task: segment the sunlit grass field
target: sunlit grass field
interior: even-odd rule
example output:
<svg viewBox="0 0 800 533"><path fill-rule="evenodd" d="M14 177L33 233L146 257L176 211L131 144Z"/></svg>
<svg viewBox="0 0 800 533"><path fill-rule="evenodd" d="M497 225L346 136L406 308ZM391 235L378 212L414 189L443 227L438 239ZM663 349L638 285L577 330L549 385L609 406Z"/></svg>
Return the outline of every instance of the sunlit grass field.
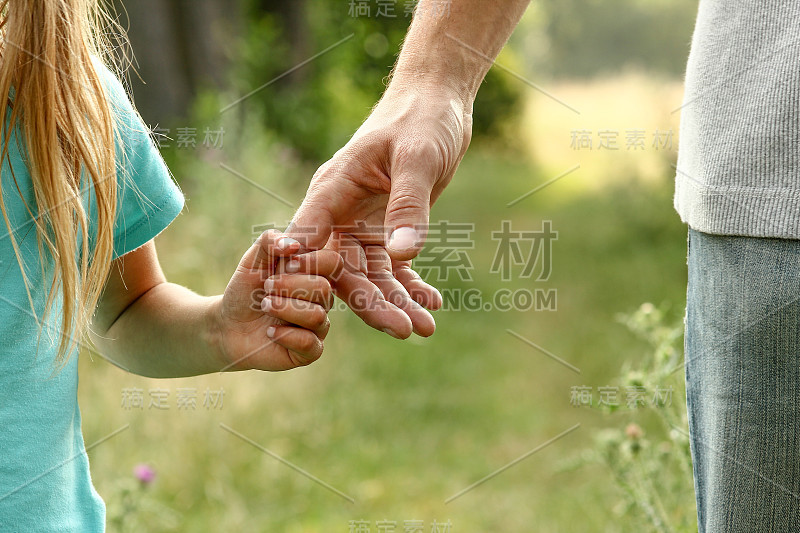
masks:
<svg viewBox="0 0 800 533"><path fill-rule="evenodd" d="M656 92L639 79L627 77L582 88L563 86L552 91L582 113L562 123L557 120L572 113L534 91L514 142L522 151L478 144L469 152L451 186L433 210L432 219L474 224L471 282L452 275L436 283L443 291L474 288L489 296L499 289L556 289L556 309L516 311L445 310L435 314L438 328L434 337L401 342L366 327L346 310L334 310L324 358L309 367L281 374L247 372L159 382L130 375L95 357L82 354L80 397L87 446L124 426L128 428L89 451L94 483L109 506L110 530L182 531L350 532L361 519L375 532L381 519L396 523L395 532L417 519L428 533L436 524L451 523L449 532L566 532L643 531L635 511L620 505L621 494L609 469L590 463L574 467L603 428L623 428L634 420L648 433L660 431L649 409L622 409L613 416L570 404L573 386L613 386L626 363L634 366L650 349L616 319L649 301L665 310L670 321L680 320L685 300L685 229L672 209L671 163L677 148L677 118L668 112L681 103L673 81ZM223 150L184 151L174 156L174 171L188 198L186 211L156 242L168 278L205 294L221 292L240 256L254 238L253 225L287 222L293 210L219 166L224 164L299 205L310 172L245 121L247 135L231 133ZM538 230L546 219L559 234L553 245L552 275L545 281L515 276L508 282L490 271L498 243L491 237L505 219L519 230ZM570 131L576 129L619 129L622 150L616 155L570 149ZM626 128L676 129L673 150L625 151ZM131 482L132 468L142 462L157 470L156 482L143 489ZM578 424L576 429L454 499L464 489ZM691 479L685 479L677 498L684 504L668 513L692 515ZM509 207L510 203L576 165L581 168ZM167 391L166 410L149 407L151 390ZM143 409L122 405L133 388L142 389ZM205 392L223 389L222 405L204 406ZM196 391L196 407L179 408L178 397ZM508 329L577 369L578 373L510 333Z"/></svg>

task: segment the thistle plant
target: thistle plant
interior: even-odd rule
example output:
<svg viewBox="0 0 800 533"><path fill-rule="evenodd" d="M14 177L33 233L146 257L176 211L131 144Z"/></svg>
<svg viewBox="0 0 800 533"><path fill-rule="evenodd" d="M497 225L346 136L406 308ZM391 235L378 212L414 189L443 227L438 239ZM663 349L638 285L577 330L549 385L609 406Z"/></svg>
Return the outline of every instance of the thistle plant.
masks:
<svg viewBox="0 0 800 533"><path fill-rule="evenodd" d="M603 465L608 468L619 490L619 502L612 509L625 526L624 530L670 532L696 531L696 519L682 366L683 356L683 325L681 321L667 322L665 311L646 302L632 313L618 316L619 321L648 344L647 352L628 359L616 380L622 390L636 390L643 395L655 399L647 405L633 409L629 406L602 404L589 407L603 413L610 425L594 434L593 446L562 466L574 468L587 463ZM670 391L669 402L662 396L658 402L658 391Z"/></svg>

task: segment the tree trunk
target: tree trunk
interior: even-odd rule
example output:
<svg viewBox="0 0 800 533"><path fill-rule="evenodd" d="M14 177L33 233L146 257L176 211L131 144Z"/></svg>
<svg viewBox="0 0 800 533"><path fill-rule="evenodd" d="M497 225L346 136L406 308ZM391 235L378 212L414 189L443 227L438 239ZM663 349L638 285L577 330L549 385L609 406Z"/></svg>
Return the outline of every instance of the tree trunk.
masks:
<svg viewBox="0 0 800 533"><path fill-rule="evenodd" d="M205 86L220 88L225 84L228 63L222 45L229 41L239 20L240 1L230 0L114 0L122 25L126 26L135 57L134 70L130 72L131 89L138 108L146 123L152 126L167 124L186 118L199 88Z"/></svg>

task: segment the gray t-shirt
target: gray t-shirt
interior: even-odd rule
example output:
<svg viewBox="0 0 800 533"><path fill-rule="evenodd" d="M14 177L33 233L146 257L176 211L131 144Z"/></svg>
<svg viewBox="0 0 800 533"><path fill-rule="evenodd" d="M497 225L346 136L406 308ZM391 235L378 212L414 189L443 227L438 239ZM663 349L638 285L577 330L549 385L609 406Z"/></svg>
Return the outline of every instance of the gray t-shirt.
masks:
<svg viewBox="0 0 800 533"><path fill-rule="evenodd" d="M687 69L684 102L681 112L680 145L676 177L675 207L683 220L693 229L707 233L800 239L800 2L793 0L701 0Z"/></svg>

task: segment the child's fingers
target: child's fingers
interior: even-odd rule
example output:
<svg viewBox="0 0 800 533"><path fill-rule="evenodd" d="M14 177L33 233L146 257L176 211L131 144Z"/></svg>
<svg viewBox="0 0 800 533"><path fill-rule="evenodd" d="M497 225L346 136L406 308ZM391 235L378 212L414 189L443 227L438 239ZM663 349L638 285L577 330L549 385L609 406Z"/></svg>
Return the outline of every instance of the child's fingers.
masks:
<svg viewBox="0 0 800 533"><path fill-rule="evenodd" d="M323 343L321 339L310 330L297 327L285 325L270 326L267 330L267 336L275 343L285 348L289 351L289 355L295 366L304 366L316 360L322 355L323 349ZM300 357L293 356L295 354Z"/></svg>
<svg viewBox="0 0 800 533"><path fill-rule="evenodd" d="M309 301L323 306L328 311L333 305L333 295L330 283L326 278L317 275L297 274L276 274L267 279L264 284L266 294Z"/></svg>
<svg viewBox="0 0 800 533"><path fill-rule="evenodd" d="M341 272L343 265L343 260L340 254L333 250L324 249L298 255L285 262L283 270L287 273L299 273L317 275L323 276L332 280L336 280Z"/></svg>
<svg viewBox="0 0 800 533"><path fill-rule="evenodd" d="M318 304L299 299L280 297L282 296L269 295L262 300L262 310L266 313L273 317L309 330L324 337L329 329L329 321L326 309Z"/></svg>
<svg viewBox="0 0 800 533"><path fill-rule="evenodd" d="M300 242L286 236L282 233L275 230L267 230L260 235L240 265L246 268L257 269L271 268L275 263L276 259L293 255L300 251Z"/></svg>

